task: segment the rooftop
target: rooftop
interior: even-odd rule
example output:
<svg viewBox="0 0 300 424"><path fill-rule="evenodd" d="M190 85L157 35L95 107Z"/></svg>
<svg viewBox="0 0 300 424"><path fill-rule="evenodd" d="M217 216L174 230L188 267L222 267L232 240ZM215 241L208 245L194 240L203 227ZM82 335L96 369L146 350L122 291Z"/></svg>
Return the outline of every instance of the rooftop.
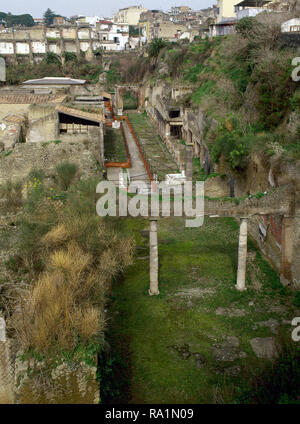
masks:
<svg viewBox="0 0 300 424"><path fill-rule="evenodd" d="M235 4L235 6L246 7L260 7L265 5L266 4L271 2L271 0L244 0L239 3Z"/></svg>
<svg viewBox="0 0 300 424"><path fill-rule="evenodd" d="M99 123L104 122L105 122L105 119L102 113L97 114L97 113L86 112L76 109L60 105L56 105L56 110L60 113L61 113L79 118L85 119L90 121Z"/></svg>
<svg viewBox="0 0 300 424"><path fill-rule="evenodd" d="M8 94L0 93L0 104L37 104L58 103L62 103L66 96L64 95L59 96L57 95L48 95L26 94L22 94L24 93L9 95L11 94Z"/></svg>
<svg viewBox="0 0 300 424"><path fill-rule="evenodd" d="M43 77L45 78L29 80L23 82L23 85L82 85L86 83L86 80L67 78L69 77Z"/></svg>

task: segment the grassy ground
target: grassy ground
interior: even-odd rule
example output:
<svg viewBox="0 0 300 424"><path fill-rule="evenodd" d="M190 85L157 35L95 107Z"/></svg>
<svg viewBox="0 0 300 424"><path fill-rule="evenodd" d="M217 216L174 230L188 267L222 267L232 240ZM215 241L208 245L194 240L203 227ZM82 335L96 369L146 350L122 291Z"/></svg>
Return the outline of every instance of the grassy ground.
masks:
<svg viewBox="0 0 300 424"><path fill-rule="evenodd" d="M127 162L127 155L125 147L125 142L122 134L121 129L116 129L106 128L106 132L104 138L104 148L105 160L109 162L113 161L114 162Z"/></svg>
<svg viewBox="0 0 300 424"><path fill-rule="evenodd" d="M156 129L149 117L145 114L140 114L130 112L129 118L138 137L142 145L153 170L158 176L160 180L163 180L166 174L179 172L178 168L166 146L162 141L156 130Z"/></svg>
<svg viewBox="0 0 300 424"><path fill-rule="evenodd" d="M111 385L102 382L102 402L107 403L201 403L232 402L246 390L250 371L257 361L249 342L252 337L273 336L270 328L254 324L273 318L287 330L291 330L290 325L283 325L281 320L291 320L297 313L292 305L293 294L281 287L277 275L261 257L249 239L249 248L247 278L248 291L241 293L234 289L236 275L238 238L238 225L232 218L206 219L203 227L190 229L184 228L184 221L180 219L163 219L159 221L159 297L148 296L149 279L147 221L128 219L122 222L126 229L135 235L137 242L137 253L135 264L130 267L124 280L115 283L110 304L110 329L107 339L112 348L106 361L111 367L106 376ZM240 344L236 351L238 356L232 361L218 361L214 359L214 349L222 350L228 336L237 336ZM230 371L234 365L242 368L237 377L223 377ZM216 309L220 307L229 309L233 314L242 316L216 315Z"/></svg>

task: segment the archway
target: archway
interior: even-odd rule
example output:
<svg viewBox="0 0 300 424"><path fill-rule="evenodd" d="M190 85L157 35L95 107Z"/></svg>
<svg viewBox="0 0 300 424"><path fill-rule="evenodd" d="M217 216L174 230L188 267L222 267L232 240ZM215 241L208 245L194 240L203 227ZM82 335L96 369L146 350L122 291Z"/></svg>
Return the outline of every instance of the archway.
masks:
<svg viewBox="0 0 300 424"><path fill-rule="evenodd" d="M118 116L123 114L123 110L135 109L139 109L143 106L144 102L144 96L142 87L136 85L132 85L128 84L129 85L116 85L115 90L115 104Z"/></svg>

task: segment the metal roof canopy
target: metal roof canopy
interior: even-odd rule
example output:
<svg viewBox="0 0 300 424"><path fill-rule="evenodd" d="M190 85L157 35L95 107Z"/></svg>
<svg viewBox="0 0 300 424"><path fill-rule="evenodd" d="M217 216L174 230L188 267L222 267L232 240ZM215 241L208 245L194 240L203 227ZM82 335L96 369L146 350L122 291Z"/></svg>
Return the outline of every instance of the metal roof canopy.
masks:
<svg viewBox="0 0 300 424"><path fill-rule="evenodd" d="M24 82L23 81L23 85L82 85L86 83L86 80L68 78L66 77L43 77L45 78L28 80Z"/></svg>
<svg viewBox="0 0 300 424"><path fill-rule="evenodd" d="M243 0L243 1L234 5L236 8L236 6L245 7L255 7L264 6L266 4L271 2L271 0Z"/></svg>

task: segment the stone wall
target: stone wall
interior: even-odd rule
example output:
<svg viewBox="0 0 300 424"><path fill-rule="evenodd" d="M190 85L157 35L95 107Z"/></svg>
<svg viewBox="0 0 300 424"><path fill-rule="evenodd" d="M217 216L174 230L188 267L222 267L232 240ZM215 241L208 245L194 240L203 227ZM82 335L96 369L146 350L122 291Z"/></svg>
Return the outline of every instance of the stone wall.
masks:
<svg viewBox="0 0 300 424"><path fill-rule="evenodd" d="M89 28L71 27L55 27L47 28L33 27L31 28L19 29L12 32L4 33L0 33L0 55L6 58L16 60L18 56L27 57L31 61L38 62L42 56L48 52L53 52L62 56L64 52L72 52L79 56L81 52L85 53L92 52L98 49L101 45L99 37L95 30ZM93 55L89 55L85 58L88 60L93 58Z"/></svg>
<svg viewBox="0 0 300 424"><path fill-rule="evenodd" d="M284 160L278 152L272 156L253 154L244 173L232 171L223 159L218 165L213 163L208 146L218 125L217 121L207 116L201 109L192 110L179 105L182 124L182 137L185 143L193 145L193 157L199 158L201 169L202 167L207 175L213 172L227 176L223 179L219 177L205 180L205 194L210 197L220 197L227 196L240 197L246 194L255 194L261 192L267 192L280 187L291 187L296 200L294 210L290 211L287 216L275 216L271 214L258 216L249 217L249 231L264 255L280 273L283 284L289 284L300 288L300 222L298 217L300 205L299 201L300 195L300 165L295 162ZM185 168L185 146L177 139L170 136L170 122L172 125L169 114L170 106L175 106L178 98L174 94L172 86L164 81L159 81L153 86L146 87L146 99L145 106L148 113L156 124L162 137L181 170ZM288 130L294 133L298 126L298 115L292 114L289 119ZM289 225L285 224L289 219Z"/></svg>
<svg viewBox="0 0 300 424"><path fill-rule="evenodd" d="M0 157L0 184L4 183L9 179L16 180L20 179L24 180L33 168L43 169L47 177L51 177L54 171L56 164L63 161L70 161L77 164L80 172L84 178L96 175L102 167L101 163L103 156L101 152L101 129L95 127L98 134L88 135L88 142L85 143L72 138L57 144L53 142L35 143L37 142L21 143L17 143L11 153L7 156Z"/></svg>
<svg viewBox="0 0 300 424"><path fill-rule="evenodd" d="M26 138L26 142L41 142L49 140L57 140L59 135L58 120L58 114L55 109L55 105L51 105L47 106L43 105L30 105L28 113L28 118L29 124L27 133Z"/></svg>
<svg viewBox="0 0 300 424"><path fill-rule="evenodd" d="M100 400L100 389L96 374L98 369L94 366L87 365L84 361L76 365L70 365L63 363L55 368L51 369L47 368L44 363L34 360L27 361L22 358L21 352L18 353L15 365L15 380L14 384L15 396L15 403L22 404L98 404Z"/></svg>

